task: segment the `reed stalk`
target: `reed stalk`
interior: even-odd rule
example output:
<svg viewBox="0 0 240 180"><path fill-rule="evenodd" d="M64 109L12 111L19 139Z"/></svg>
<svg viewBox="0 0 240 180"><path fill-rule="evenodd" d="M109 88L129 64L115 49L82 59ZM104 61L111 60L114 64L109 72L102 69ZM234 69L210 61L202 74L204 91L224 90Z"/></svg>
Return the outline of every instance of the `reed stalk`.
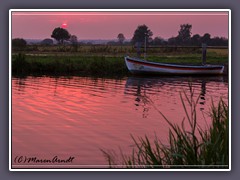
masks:
<svg viewBox="0 0 240 180"><path fill-rule="evenodd" d="M186 92L180 93L181 102L186 116L180 125L175 124L165 117L163 113L157 109L152 101L149 98L148 100L170 126L168 138L168 144L163 144L156 135L152 144L147 136L135 138L132 134L131 137L135 145L130 156L124 155L121 150L120 158L116 158L116 153L110 154L108 151L101 149L111 168L121 167L124 168L228 168L229 164L229 125L228 106L221 98L217 106L212 102L209 118L211 118L211 123L205 130L199 126L197 122L197 116L196 109L199 98L194 99L194 91L190 84L190 96ZM186 123L190 128L186 129Z"/></svg>

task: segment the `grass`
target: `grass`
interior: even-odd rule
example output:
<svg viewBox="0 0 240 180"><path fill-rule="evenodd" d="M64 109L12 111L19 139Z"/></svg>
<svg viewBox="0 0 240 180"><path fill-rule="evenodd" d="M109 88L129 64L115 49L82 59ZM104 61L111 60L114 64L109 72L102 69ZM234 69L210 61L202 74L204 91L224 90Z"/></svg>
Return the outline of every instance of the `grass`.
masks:
<svg viewBox="0 0 240 180"><path fill-rule="evenodd" d="M121 56L127 54L136 54L136 49L131 45L122 45L124 46L118 45L80 45L76 46L66 45L63 46L59 45L54 45L50 46L46 45L29 45L24 49L22 49L22 52L27 53L25 52L40 53L62 53L60 52L67 53L65 52L72 53L86 55L92 54L96 55L103 54L119 55ZM180 54L189 54L196 53L201 54L201 48L191 47L187 48L175 47L160 47L156 48L147 48L148 53L157 55L168 54L170 55L175 54L179 55ZM216 53L217 54L228 55L228 49L208 49L207 51L211 53L212 52ZM14 53L18 53L18 49L13 49Z"/></svg>
<svg viewBox="0 0 240 180"><path fill-rule="evenodd" d="M22 51L13 50L12 61L12 73L18 75L24 74L31 75L76 75L99 76L127 76L129 73L124 62L124 55L136 56L136 49L132 46L87 45L83 46L73 47L68 45L64 46L57 46L29 45ZM155 48L147 50L147 59L151 61L167 63L184 64L189 64L198 65L202 63L201 56L201 49L197 48L177 48ZM209 49L207 55L207 64L228 64L228 49Z"/></svg>
<svg viewBox="0 0 240 180"><path fill-rule="evenodd" d="M22 54L17 54L19 55L13 56L12 67L13 74L17 74L21 73L28 74L34 74L57 75L75 75L96 76L124 76L129 73L125 65L123 58L119 57L117 58L101 56L43 56L26 56Z"/></svg>
<svg viewBox="0 0 240 180"><path fill-rule="evenodd" d="M201 55L197 54L191 54L189 55L185 55L165 56L147 56L147 59L151 61L165 63L181 64L196 65L201 65L202 63ZM207 60L207 64L224 64L228 62L228 57L222 56L212 56L208 55Z"/></svg>
<svg viewBox="0 0 240 180"><path fill-rule="evenodd" d="M50 54L49 53L45 54L38 53L28 54L19 53L12 56L12 66L13 74L31 74L54 75L74 75L107 76L127 76L129 73L124 62L124 55L120 56L116 56L110 53L102 54L97 55L89 53L88 55L74 54L69 53L57 54L54 53ZM182 64L187 64L198 65L202 63L201 58L201 54L181 54L169 55L165 54L161 55L148 54L147 59L151 61L167 63ZM212 52L207 55L207 64L228 64L228 57L223 55L217 55L217 53Z"/></svg>
<svg viewBox="0 0 240 180"><path fill-rule="evenodd" d="M113 151L101 150L103 153L108 163L110 168L116 168L120 166L123 168L193 168L228 168L229 162L229 131L228 107L226 103L221 99L216 107L212 102L210 116L212 124L205 130L200 127L197 122L196 109L198 101L193 99L193 91L190 85L190 97L187 96L186 92L180 95L183 107L187 117L183 120L181 125L177 125L172 123L158 110L161 115L167 122L170 126L168 140L168 145L164 144L156 137L152 144L147 136L135 138L136 137L131 136L135 145L132 151L132 155L126 155L120 150L120 160L116 161L118 155ZM185 120L190 127L190 130L186 129ZM186 109L190 108L190 112Z"/></svg>

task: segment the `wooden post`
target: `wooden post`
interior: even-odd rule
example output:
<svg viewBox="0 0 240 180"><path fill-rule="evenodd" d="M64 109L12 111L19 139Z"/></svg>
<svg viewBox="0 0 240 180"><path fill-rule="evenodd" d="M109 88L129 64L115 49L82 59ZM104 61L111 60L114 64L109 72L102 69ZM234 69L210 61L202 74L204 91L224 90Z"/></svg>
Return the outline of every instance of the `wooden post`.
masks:
<svg viewBox="0 0 240 180"><path fill-rule="evenodd" d="M146 61L146 52L147 40L147 36L145 35L144 49L144 58Z"/></svg>
<svg viewBox="0 0 240 180"><path fill-rule="evenodd" d="M205 65L206 63L206 56L207 48L207 44L203 43L202 44L202 65Z"/></svg>
<svg viewBox="0 0 240 180"><path fill-rule="evenodd" d="M141 43L140 42L136 42L135 45L137 52L137 57L140 58L141 54Z"/></svg>

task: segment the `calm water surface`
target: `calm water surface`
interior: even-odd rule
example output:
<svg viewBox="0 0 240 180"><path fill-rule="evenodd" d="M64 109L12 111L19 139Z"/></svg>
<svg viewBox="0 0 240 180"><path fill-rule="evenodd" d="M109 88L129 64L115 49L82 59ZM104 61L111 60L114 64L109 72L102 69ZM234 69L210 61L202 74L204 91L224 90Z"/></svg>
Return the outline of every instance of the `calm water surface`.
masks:
<svg viewBox="0 0 240 180"><path fill-rule="evenodd" d="M160 111L173 123L181 123L185 115L181 102L179 92L186 91L189 95L189 87L188 82L191 81L194 91L195 99L200 93L200 99L197 108L198 118L198 122L202 127L206 127L209 122L208 114L212 99L216 104L222 96L226 103L228 100L228 82L222 76L218 77L156 77L152 78L132 77L128 77L121 79L109 79L82 77L60 77L56 78L46 77L38 77L16 78L12 78L12 162L15 167L24 167L18 165L27 165L34 168L45 167L49 167L49 163L40 163L32 162L27 164L22 162L18 163L13 160L21 156L29 158L36 157L39 159L52 159L55 155L62 159L66 159L71 156L74 157L70 167L107 167L107 163L100 149L110 150L114 150L118 153L120 147L126 154L130 154L133 146L133 142L130 136L138 137L146 135L153 139L157 135L165 144L167 139L169 126L153 106L152 101L155 107ZM60 167L62 163L53 165L53 167Z"/></svg>

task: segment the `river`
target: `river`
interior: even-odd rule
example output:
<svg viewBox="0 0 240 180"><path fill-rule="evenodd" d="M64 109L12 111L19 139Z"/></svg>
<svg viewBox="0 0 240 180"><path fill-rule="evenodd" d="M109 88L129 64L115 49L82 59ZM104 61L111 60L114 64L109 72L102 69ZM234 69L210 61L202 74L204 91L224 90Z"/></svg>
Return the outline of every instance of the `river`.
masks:
<svg viewBox="0 0 240 180"><path fill-rule="evenodd" d="M228 102L228 81L224 76L203 77L126 77L121 79L78 77L35 77L30 76L23 78L12 77L12 81L12 151L12 164L14 168L53 168L63 167L74 168L87 168L108 167L108 163L100 149L110 151L112 150L119 154L119 148L126 154L131 154L132 150L134 144L131 135L135 137L142 137L146 134L151 140L157 135L163 143L167 143L169 126L158 111L162 112L172 123L180 124L186 116L181 102L180 93L186 92L189 96L189 81L194 91L194 100L200 95L197 109L198 124L203 128L207 126L210 122L208 115L212 102L217 103L222 97L225 102ZM50 164L45 160L54 159L65 160L72 157L72 162L68 164L60 163ZM28 164L25 160L29 160Z"/></svg>

